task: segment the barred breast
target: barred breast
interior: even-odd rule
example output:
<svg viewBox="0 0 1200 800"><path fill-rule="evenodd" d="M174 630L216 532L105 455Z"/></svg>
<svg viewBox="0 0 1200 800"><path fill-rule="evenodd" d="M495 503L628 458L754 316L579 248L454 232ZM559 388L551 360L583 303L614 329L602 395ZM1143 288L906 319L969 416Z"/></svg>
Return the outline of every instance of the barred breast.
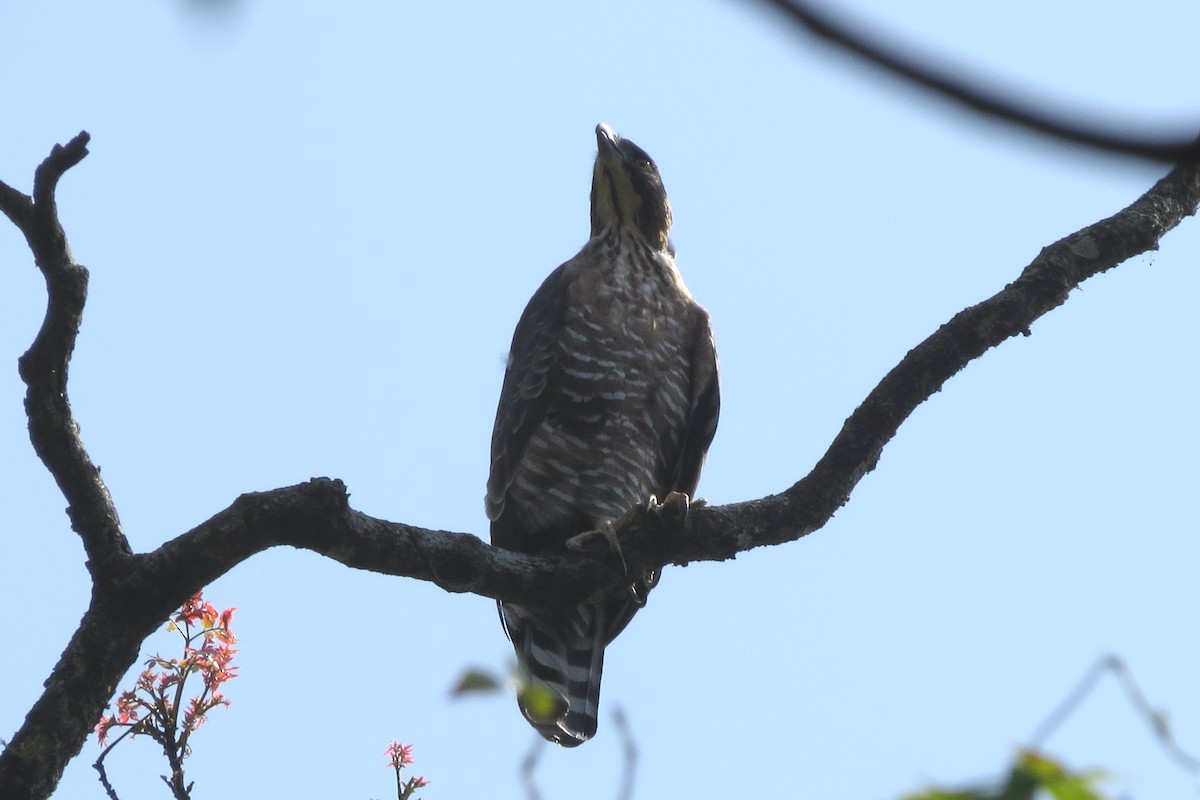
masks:
<svg viewBox="0 0 1200 800"><path fill-rule="evenodd" d="M568 277L572 298L556 348L556 367L548 382L559 394L550 404L551 411L531 435L524 454L513 473L508 497L527 530L542 532L550 546L580 532L581 516L587 517L587 527L617 516L654 493L662 494L679 451L688 413L690 354L684 321L691 319L691 296L677 290L668 257L642 249L622 248L620 242L600 242L603 251L595 255L608 269Z"/></svg>

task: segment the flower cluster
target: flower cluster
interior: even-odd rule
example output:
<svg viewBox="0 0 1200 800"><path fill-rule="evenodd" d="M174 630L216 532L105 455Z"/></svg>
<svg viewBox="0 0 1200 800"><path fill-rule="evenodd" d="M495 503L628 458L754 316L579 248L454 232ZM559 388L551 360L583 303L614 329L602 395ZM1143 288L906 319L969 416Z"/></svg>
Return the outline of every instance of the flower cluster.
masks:
<svg viewBox="0 0 1200 800"><path fill-rule="evenodd" d="M167 783L183 788L182 761L191 753L189 738L206 720L207 713L215 708L231 704L221 690L222 684L236 676L236 667L231 665L236 639L231 629L234 607L219 612L198 592L171 618L167 630L179 633L183 643L183 657L167 659L158 654L147 661L132 690L124 691L116 700L114 713L103 715L95 730L101 746L107 746L96 763L104 781L103 758L126 736L147 735L159 744L171 765L172 777ZM185 690L189 677L198 676L202 684L197 693L185 702ZM124 728L123 732L108 745L109 735L117 728Z"/></svg>
<svg viewBox="0 0 1200 800"><path fill-rule="evenodd" d="M401 770L412 763L412 745L406 745L394 740L385 751L390 766L395 770L397 785L397 800L409 800L415 791L428 785L428 781L422 776L410 778L406 781L401 777Z"/></svg>

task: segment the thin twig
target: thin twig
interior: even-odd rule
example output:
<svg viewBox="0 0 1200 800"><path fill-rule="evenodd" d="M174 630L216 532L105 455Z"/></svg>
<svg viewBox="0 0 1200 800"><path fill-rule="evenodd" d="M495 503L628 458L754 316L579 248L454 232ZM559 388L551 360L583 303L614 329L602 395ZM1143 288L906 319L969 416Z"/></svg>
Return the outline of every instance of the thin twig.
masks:
<svg viewBox="0 0 1200 800"><path fill-rule="evenodd" d="M1165 712L1153 710L1133 677L1127 665L1121 659L1113 657L1114 663L1113 669L1124 686L1133 704L1147 723L1170 757L1185 769L1200 776L1200 759L1183 750L1176 741L1172 733Z"/></svg>
<svg viewBox="0 0 1200 800"><path fill-rule="evenodd" d="M1200 776L1200 759L1183 750L1175 740L1164 714L1152 708L1123 660L1116 655L1106 655L1093 664L1079 682L1039 725L1029 740L1032 749L1041 750L1049 738L1078 708L1099 682L1105 673L1112 672L1120 682L1132 705L1149 727L1169 757L1186 770Z"/></svg>
<svg viewBox="0 0 1200 800"><path fill-rule="evenodd" d="M107 778L106 771L103 763L103 759L107 752L107 750L92 766L99 772L99 779L108 797L112 800L119 800L117 793Z"/></svg>
<svg viewBox="0 0 1200 800"><path fill-rule="evenodd" d="M1030 749L1041 750L1051 734L1060 727L1065 720L1071 716L1094 687L1103 674L1111 668L1114 656L1105 656L1092 665L1079 682L1039 725L1030 738Z"/></svg>
<svg viewBox="0 0 1200 800"><path fill-rule="evenodd" d="M623 754L623 761L622 780L617 800L632 800L634 792L638 760L638 748L627 722L623 708L615 705L611 714L616 732L621 742Z"/></svg>
<svg viewBox="0 0 1200 800"><path fill-rule="evenodd" d="M522 760L519 773L528 800L540 800L541 797L534 778L538 762L545 749L546 741L539 735L535 735L531 747Z"/></svg>
<svg viewBox="0 0 1200 800"><path fill-rule="evenodd" d="M976 112L1051 138L1104 152L1171 164L1200 154L1200 142L1192 135L1150 137L1127 131L1118 131L1119 126L1111 122L1088 125L1055 114L1047 108L1021 103L1013 98L1020 93L1011 89L1003 93L985 91L982 79L970 80L960 77L966 71L958 65L953 68L935 66L936 60L946 64L949 59L938 59L913 47L885 41L882 37L863 34L861 24L852 25L804 0L762 0L768 5L783 13L788 20L812 34L902 79ZM1053 107L1062 108L1065 103L1054 103Z"/></svg>

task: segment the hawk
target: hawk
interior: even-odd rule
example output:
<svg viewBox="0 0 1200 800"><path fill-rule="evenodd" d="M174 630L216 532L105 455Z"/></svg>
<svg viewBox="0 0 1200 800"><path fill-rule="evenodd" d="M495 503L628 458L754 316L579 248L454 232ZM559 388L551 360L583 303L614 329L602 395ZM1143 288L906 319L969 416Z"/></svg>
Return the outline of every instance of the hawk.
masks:
<svg viewBox="0 0 1200 800"><path fill-rule="evenodd" d="M590 198L591 234L581 251L547 276L526 307L515 330L495 421L485 504L493 545L529 554L563 553L572 537L606 528L611 539L613 520L636 506L676 492L693 497L719 415L718 364L708 315L683 284L668 235L673 216L657 166L644 150L599 124ZM555 719L528 707L524 694L517 699L524 715L543 737L566 747L578 746L596 732L601 672L605 647L625 628L659 578L657 571L630 576L630 586L586 606L531 610L513 603L499 603L501 621L515 649L520 674L555 693L565 711Z"/></svg>

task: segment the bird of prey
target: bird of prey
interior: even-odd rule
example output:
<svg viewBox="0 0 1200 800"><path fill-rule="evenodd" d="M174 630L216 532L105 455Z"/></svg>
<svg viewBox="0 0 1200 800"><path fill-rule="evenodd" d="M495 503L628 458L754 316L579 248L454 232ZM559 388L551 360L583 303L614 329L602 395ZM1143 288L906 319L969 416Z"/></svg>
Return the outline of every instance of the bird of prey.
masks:
<svg viewBox="0 0 1200 800"><path fill-rule="evenodd" d="M656 499L694 495L706 454L716 429L719 410L718 365L708 314L683 284L668 235L673 217L657 166L644 150L600 123L590 196L591 234L581 251L547 276L524 310L514 333L494 427L485 504L493 545L526 554L566 553L569 539L605 529L613 543L613 521L636 506L652 507ZM582 606L529 609L513 603L499 603L501 619L516 652L520 675L553 693L559 709L552 716L531 708L522 694L517 699L527 719L546 739L571 748L589 739L596 732L603 649L624 629L658 579L657 570L631 576L627 589Z"/></svg>

